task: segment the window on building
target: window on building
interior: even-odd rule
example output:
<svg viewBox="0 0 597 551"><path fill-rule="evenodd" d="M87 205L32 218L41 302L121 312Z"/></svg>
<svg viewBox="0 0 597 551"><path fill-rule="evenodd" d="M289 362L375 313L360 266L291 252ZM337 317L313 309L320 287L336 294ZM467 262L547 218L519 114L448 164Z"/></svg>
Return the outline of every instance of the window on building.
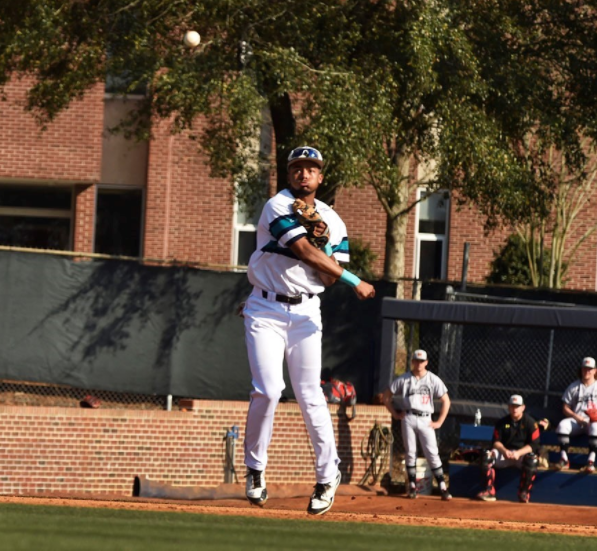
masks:
<svg viewBox="0 0 597 551"><path fill-rule="evenodd" d="M105 254L137 257L141 256L143 221L143 190L138 188L120 188L99 186L97 190L95 232L95 252Z"/></svg>
<svg viewBox="0 0 597 551"><path fill-rule="evenodd" d="M449 193L444 191L430 193L424 189L418 189L417 198L423 200L417 204L416 223L415 277L422 280L433 279L442 279L446 277L447 261L447 244L449 201Z"/></svg>
<svg viewBox="0 0 597 551"><path fill-rule="evenodd" d="M261 166L259 182L263 185L261 198L253 197L254 205L250 212L236 199L234 207L233 242L231 263L236 266L247 266L252 253L256 250L257 242L257 227L260 215L267 198L269 179L269 167ZM259 150L261 160L270 158L272 151L272 139L273 129L268 110L264 110L259 142L256 146ZM258 165L258 155L255 155L255 169Z"/></svg>
<svg viewBox="0 0 597 551"><path fill-rule="evenodd" d="M233 251L233 264L239 266L247 266L251 255L255 251L257 243L256 235L258 220L262 209L258 207L253 215L249 215L238 202L235 205L234 228Z"/></svg>
<svg viewBox="0 0 597 551"><path fill-rule="evenodd" d="M70 187L16 185L0 185L0 245L8 246L60 250L72 250L72 240L73 194Z"/></svg>

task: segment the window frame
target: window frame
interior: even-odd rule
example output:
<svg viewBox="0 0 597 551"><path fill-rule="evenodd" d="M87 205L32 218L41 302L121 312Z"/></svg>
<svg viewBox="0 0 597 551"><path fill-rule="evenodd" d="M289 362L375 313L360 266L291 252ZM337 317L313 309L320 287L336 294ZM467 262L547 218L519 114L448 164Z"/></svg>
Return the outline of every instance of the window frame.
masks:
<svg viewBox="0 0 597 551"><path fill-rule="evenodd" d="M129 191L133 190L141 192L141 215L140 234L139 253L138 258L142 258L144 253L145 230L146 220L146 199L147 195L145 186L136 186L117 184L106 184L100 183L95 186L93 222L93 252L96 253L96 242L98 197L101 189L112 189Z"/></svg>
<svg viewBox="0 0 597 551"><path fill-rule="evenodd" d="M239 215L241 211L240 205L236 197L235 198L233 208L232 240L231 259L231 263L234 267L235 271L244 272L247 270L248 266L242 265L238 263L240 242L240 232L251 232L257 234L257 230L258 224L253 223L249 224L245 223L239 223ZM258 214L254 215L258 218Z"/></svg>
<svg viewBox="0 0 597 551"><path fill-rule="evenodd" d="M448 190L441 189L430 193L431 195L443 192L446 202L445 234L419 232L421 197L423 193L427 193L430 191L425 187L419 187L416 191L416 195L417 203L415 211L415 248L413 266L413 277L418 280L420 279L420 266L421 246L422 242L442 242L442 249L440 275L440 279L446 279L447 275L448 245L448 240L450 225L450 198Z"/></svg>
<svg viewBox="0 0 597 551"><path fill-rule="evenodd" d="M31 181L25 182L13 182L1 181L0 186L28 188L33 189L41 189L50 187L57 188L70 192L70 209L43 208L29 207L12 207L0 205L0 217L5 216L19 216L27 218L44 218L69 219L69 233L67 247L66 251L72 252L74 244L74 229L76 218L75 206L76 202L75 186L71 184L51 184L40 182Z"/></svg>

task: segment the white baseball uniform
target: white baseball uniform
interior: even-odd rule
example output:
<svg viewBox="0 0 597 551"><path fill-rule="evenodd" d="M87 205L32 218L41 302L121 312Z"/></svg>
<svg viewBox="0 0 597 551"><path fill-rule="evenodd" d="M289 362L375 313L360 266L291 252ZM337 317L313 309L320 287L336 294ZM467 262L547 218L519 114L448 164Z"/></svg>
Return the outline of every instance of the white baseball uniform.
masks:
<svg viewBox="0 0 597 551"><path fill-rule="evenodd" d="M293 243L306 235L306 230L299 223L292 209L294 197L287 188L267 201L261 214L257 231L257 248L249 260L248 277L254 288L244 307L245 334L253 386L247 418L245 441L245 463L247 467L261 471L265 470L267 463L267 451L272 436L274 413L284 388L283 360L286 356L291 383L306 424L315 453L316 482L326 484L334 480L339 462L331 418L321 386L321 321L319 293L326 289L316 271L297 258L289 247ZM330 244L338 262L349 262L347 231L345 225L335 211L323 202L315 200L315 206L330 230Z"/></svg>
<svg viewBox="0 0 597 551"><path fill-rule="evenodd" d="M566 417L560 421L556 430L557 434L574 436L580 434L585 433L591 436L597 436L597 422L590 423L588 416L584 413L589 409L597 409L597 382L587 386L583 384L581 380L577 380L569 385L562 396L562 401L568 405L573 412L586 418L588 424L582 425L570 417Z"/></svg>
<svg viewBox="0 0 597 551"><path fill-rule="evenodd" d="M406 454L405 461L407 467L416 465L417 451L417 437L418 437L426 459L432 470L439 468L442 464L439 454L435 430L430 426L431 416L434 412L434 399L439 399L447 392L447 388L439 377L428 371L419 380L410 370L404 374L394 379L390 386L391 393L400 398L402 403L399 408L406 412L405 418L401 421L401 430Z"/></svg>

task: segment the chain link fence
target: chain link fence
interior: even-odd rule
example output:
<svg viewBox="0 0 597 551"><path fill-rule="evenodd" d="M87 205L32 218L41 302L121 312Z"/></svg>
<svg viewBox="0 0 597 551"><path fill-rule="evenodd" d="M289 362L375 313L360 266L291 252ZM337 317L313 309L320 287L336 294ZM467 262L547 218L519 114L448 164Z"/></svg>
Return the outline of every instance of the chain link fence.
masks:
<svg viewBox="0 0 597 551"><path fill-rule="evenodd" d="M146 395L109 391L81 389L58 385L13 381L0 381L0 405L9 406L35 406L58 407L91 407L91 403L98 407L125 409L164 410L169 408L179 409L179 397L172 397L153 395ZM90 396L92 400L85 400Z"/></svg>
<svg viewBox="0 0 597 551"><path fill-rule="evenodd" d="M533 328L425 322L417 324L409 324L409 332L417 347L428 351L430 362L430 368L441 377L449 389L452 400L462 400L500 404L505 404L511 394L523 394L528 405L540 408L561 408L561 395L568 385L577 378L583 356L596 356L597 333L593 331ZM572 307L576 304L524 300L458 292L448 288L447 300L522 305Z"/></svg>

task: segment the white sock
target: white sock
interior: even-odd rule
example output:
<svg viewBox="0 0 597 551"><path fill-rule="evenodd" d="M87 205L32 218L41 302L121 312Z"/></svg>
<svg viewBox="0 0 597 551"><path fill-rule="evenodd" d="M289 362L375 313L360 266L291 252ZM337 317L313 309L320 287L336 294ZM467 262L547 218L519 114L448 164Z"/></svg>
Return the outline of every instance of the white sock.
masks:
<svg viewBox="0 0 597 551"><path fill-rule="evenodd" d="M567 462L568 461L568 457L566 452L564 451L562 451L561 454L561 459Z"/></svg>
<svg viewBox="0 0 597 551"><path fill-rule="evenodd" d="M591 451L588 456L588 461L593 462L595 462L595 452L593 451Z"/></svg>

